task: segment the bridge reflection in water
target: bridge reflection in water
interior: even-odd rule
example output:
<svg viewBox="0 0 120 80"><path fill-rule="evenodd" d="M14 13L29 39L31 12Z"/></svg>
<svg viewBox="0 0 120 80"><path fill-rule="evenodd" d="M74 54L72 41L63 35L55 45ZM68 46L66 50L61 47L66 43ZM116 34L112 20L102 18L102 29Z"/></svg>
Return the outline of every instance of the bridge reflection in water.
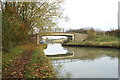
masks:
<svg viewBox="0 0 120 80"><path fill-rule="evenodd" d="M72 53L61 54L53 55L46 55L49 59L53 60L60 59L73 58L74 56L74 52Z"/></svg>
<svg viewBox="0 0 120 80"><path fill-rule="evenodd" d="M90 61L95 61L93 60L98 59L104 57L108 57L112 59L117 59L118 58L118 54L119 50L118 49L114 49L104 48L106 49L102 48L81 48L75 47L77 48L71 47L64 47L68 52L72 52L75 54L71 55L71 57L64 56L63 58L59 57L59 56L55 58L56 57L49 57L51 60L53 64L66 63L74 62L81 61L87 61L85 60Z"/></svg>
<svg viewBox="0 0 120 80"><path fill-rule="evenodd" d="M58 64L65 63L69 63L73 62L80 61L80 59L74 59L74 51L73 53L69 53L56 55L45 55L51 60L52 64Z"/></svg>
<svg viewBox="0 0 120 80"><path fill-rule="evenodd" d="M63 75L66 75L66 73L70 73L72 78L109 78L107 77L112 78L117 78L118 76L118 55L119 51L118 49L104 48L97 48L83 47L85 48L81 47L69 47L65 46L67 47L60 46L65 50L66 50L70 53L74 52L74 56L72 57L60 59L61 58L57 59L51 59L51 63L52 63L56 71L57 71L61 74L58 74L58 76L61 75L59 76ZM60 48L58 47L54 48L49 50L56 50ZM62 51L62 50L59 52L58 50L58 53L63 52ZM53 57L48 57L51 58ZM62 78L64 77L59 77Z"/></svg>
<svg viewBox="0 0 120 80"><path fill-rule="evenodd" d="M79 59L64 59L60 60L54 60L50 61L53 63L51 64L55 64L68 63L75 62L81 60Z"/></svg>

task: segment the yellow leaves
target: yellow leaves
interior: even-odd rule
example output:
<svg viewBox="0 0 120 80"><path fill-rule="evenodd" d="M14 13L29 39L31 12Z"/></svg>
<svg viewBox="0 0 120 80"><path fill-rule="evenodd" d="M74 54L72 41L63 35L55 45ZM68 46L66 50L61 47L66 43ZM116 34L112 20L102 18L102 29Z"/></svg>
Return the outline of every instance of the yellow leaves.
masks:
<svg viewBox="0 0 120 80"><path fill-rule="evenodd" d="M20 73L20 76L22 76L24 75Z"/></svg>
<svg viewBox="0 0 120 80"><path fill-rule="evenodd" d="M38 77L40 75L37 73L35 73L35 76Z"/></svg>
<svg viewBox="0 0 120 80"><path fill-rule="evenodd" d="M41 77L44 78L45 78L45 76Z"/></svg>
<svg viewBox="0 0 120 80"><path fill-rule="evenodd" d="M16 13L16 7L10 7L10 6L6 8L6 12L15 13Z"/></svg>
<svg viewBox="0 0 120 80"><path fill-rule="evenodd" d="M12 75L16 74L16 71L15 71L11 73Z"/></svg>
<svg viewBox="0 0 120 80"><path fill-rule="evenodd" d="M32 65L36 66L38 64L35 63Z"/></svg>
<svg viewBox="0 0 120 80"><path fill-rule="evenodd" d="M21 45L16 48L21 48L27 50L31 51L29 50L35 50L37 46L36 45L36 44L29 42L27 42L23 45Z"/></svg>
<svg viewBox="0 0 120 80"><path fill-rule="evenodd" d="M25 24L20 24L20 27L23 27L21 28L25 27Z"/></svg>
<svg viewBox="0 0 120 80"><path fill-rule="evenodd" d="M7 71L7 68L3 69L6 71Z"/></svg>

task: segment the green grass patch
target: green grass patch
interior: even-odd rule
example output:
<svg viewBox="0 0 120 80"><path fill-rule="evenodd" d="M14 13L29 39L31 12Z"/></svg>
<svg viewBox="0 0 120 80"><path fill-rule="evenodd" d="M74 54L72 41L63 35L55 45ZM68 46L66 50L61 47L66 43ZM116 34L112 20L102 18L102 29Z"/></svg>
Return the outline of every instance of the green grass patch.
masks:
<svg viewBox="0 0 120 80"><path fill-rule="evenodd" d="M117 41L103 42L89 41L83 41L81 42L75 42L69 43L65 43L62 45L69 46L74 46L87 47L97 47L110 48L120 48L120 43Z"/></svg>
<svg viewBox="0 0 120 80"><path fill-rule="evenodd" d="M21 57L24 51L23 49L15 48L11 48L9 52L10 53L6 53L2 54L2 68L3 66L2 70L3 68L2 74L5 75L11 72L13 70L8 68L13 67L14 69L15 65L13 65L15 59L17 59Z"/></svg>
<svg viewBox="0 0 120 80"><path fill-rule="evenodd" d="M12 48L11 50L10 48L10 53L17 54L23 53L25 51L23 49L17 48Z"/></svg>
<svg viewBox="0 0 120 80"><path fill-rule="evenodd" d="M9 53L4 53L2 56L2 61L5 62L10 61L16 58L21 55L22 55L22 53L26 50L17 48L13 48L11 49L10 49Z"/></svg>
<svg viewBox="0 0 120 80"><path fill-rule="evenodd" d="M17 69L18 70L19 67L21 67L20 63L19 65L14 62L17 60L18 60L18 63L20 59L21 60L25 61L22 63L27 63L27 65L25 65L24 69L24 73L23 77L28 78L55 78L55 72L52 65L51 64L49 60L45 55L43 51L47 46L48 45L39 44L41 45L36 45L32 43L28 43L23 45L18 46L15 48L10 49L9 53L5 53L1 56L3 56L3 70L2 75L3 73L4 77L8 77L6 76L11 74L11 72L13 73L16 74L20 74L16 72L18 71L14 71L15 72L12 72L13 70L11 69L15 68L15 70ZM25 53L26 54L29 54L26 52L30 52L32 51L32 53L31 53L26 57ZM28 57L29 55L29 61L24 60L25 59Z"/></svg>
<svg viewBox="0 0 120 80"><path fill-rule="evenodd" d="M55 78L55 75L53 67L49 61L49 59L45 56L43 51L44 47L43 44L42 46L38 46L40 47L35 50L34 51L32 55L32 57L31 61L28 65L25 77L28 78Z"/></svg>
<svg viewBox="0 0 120 80"><path fill-rule="evenodd" d="M97 36L93 39L92 40L92 41L103 42L116 41L118 41L119 38L120 40L120 38L116 37L106 36Z"/></svg>
<svg viewBox="0 0 120 80"><path fill-rule="evenodd" d="M109 48L120 48L120 42L118 41L120 38L116 37L106 36L98 36L98 34L95 38L88 40L90 39L83 41L79 42L75 42L65 43L62 45L71 46L75 46L88 47L101 47L106 48L104 47Z"/></svg>

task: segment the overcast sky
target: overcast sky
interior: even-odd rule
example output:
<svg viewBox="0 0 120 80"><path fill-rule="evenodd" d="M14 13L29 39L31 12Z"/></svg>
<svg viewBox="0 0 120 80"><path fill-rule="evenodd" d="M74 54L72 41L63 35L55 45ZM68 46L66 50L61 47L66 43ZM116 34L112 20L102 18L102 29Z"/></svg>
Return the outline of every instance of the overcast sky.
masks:
<svg viewBox="0 0 120 80"><path fill-rule="evenodd" d="M59 27L68 28L77 29L82 28L91 27L103 30L117 29L118 27L117 15L118 9L118 1L120 1L120 0L65 0L63 7L64 9L64 16L65 16L69 17L69 21L67 22L66 22L63 20L62 19L59 23Z"/></svg>

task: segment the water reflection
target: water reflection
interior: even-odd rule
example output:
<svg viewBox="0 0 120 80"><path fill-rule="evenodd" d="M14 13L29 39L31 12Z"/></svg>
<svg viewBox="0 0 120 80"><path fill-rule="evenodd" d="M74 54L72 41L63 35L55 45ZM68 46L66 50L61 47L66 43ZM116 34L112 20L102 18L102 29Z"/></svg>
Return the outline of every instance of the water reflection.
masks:
<svg viewBox="0 0 120 80"><path fill-rule="evenodd" d="M72 78L72 73L65 70L62 69L64 69L64 65L60 63L56 65L54 63L54 68L56 72L57 76L57 78ZM61 72L62 70L63 72ZM64 72L64 74L62 73Z"/></svg>
<svg viewBox="0 0 120 80"><path fill-rule="evenodd" d="M92 48L84 47L86 48L80 47L82 48L78 47L64 47L67 51L72 52L74 52L74 57L72 57L76 59L77 57L77 59L86 60L92 60L103 57L109 57L113 59L116 58L118 58L118 53L120 50L116 49L104 48Z"/></svg>
<svg viewBox="0 0 120 80"><path fill-rule="evenodd" d="M120 50L116 49L104 48L89 48L85 47L87 48L73 47L65 47L59 46L57 47L56 45L56 49L60 47L61 47L68 52L72 53L73 51L74 55L73 57L67 57L64 59L60 58L62 59L55 59L50 61L52 62L54 67L55 67L56 71L58 71L59 75L57 76L60 78L64 78L65 76L64 76L65 74L68 79L69 77L74 78L118 78L118 53ZM61 53L62 52L58 50L57 53ZM59 65L63 65L60 67L59 69ZM51 48L51 50L55 50L53 49Z"/></svg>
<svg viewBox="0 0 120 80"><path fill-rule="evenodd" d="M72 73L72 76L70 77L75 78L117 78L118 76L118 64L117 66L118 60L116 59L112 60L108 57L103 57L105 58L100 58L93 61L84 61L80 60L75 62L67 63L62 63L64 67L62 68L60 74L58 75L62 75L67 74L64 72L68 72Z"/></svg>
<svg viewBox="0 0 120 80"><path fill-rule="evenodd" d="M66 51L62 46L61 48L61 44L56 44L58 43L54 44L49 44L47 45L47 49L44 50L45 54L47 55L51 55L62 54L66 54L67 53L67 49Z"/></svg>

